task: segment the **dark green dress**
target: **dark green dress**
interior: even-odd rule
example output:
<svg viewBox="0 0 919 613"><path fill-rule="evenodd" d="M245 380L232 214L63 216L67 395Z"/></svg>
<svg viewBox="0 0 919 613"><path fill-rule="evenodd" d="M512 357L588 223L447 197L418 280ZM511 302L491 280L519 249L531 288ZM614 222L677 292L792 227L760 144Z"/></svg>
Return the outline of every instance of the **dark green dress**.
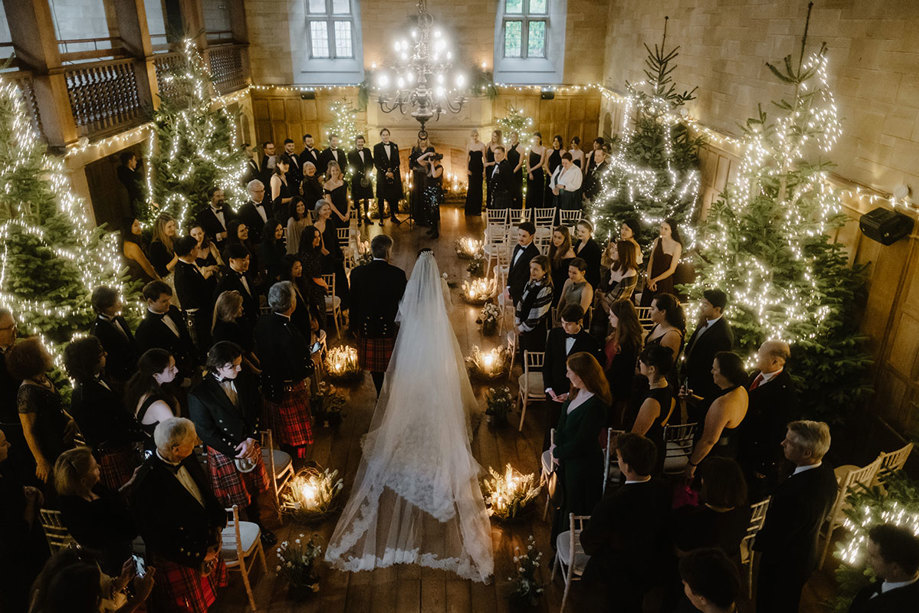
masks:
<svg viewBox="0 0 919 613"><path fill-rule="evenodd" d="M606 424L608 408L599 397L593 396L568 414L568 407L571 401L566 401L561 410L561 415L556 429L554 455L559 461L559 481L564 493L563 505L556 515L553 527L553 544L555 536L569 528L569 514L590 515L602 494L603 466L603 453L600 443L600 433Z"/></svg>

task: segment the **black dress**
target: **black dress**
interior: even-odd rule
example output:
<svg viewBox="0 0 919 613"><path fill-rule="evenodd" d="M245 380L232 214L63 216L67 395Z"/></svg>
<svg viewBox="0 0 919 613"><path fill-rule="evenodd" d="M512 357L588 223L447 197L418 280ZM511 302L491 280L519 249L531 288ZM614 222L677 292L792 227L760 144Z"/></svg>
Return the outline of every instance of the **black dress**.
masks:
<svg viewBox="0 0 919 613"><path fill-rule="evenodd" d="M483 196L483 174L484 170L483 153L480 151L469 151L469 157L468 170L469 172L466 198L465 203L465 215L469 215L480 216L482 212Z"/></svg>
<svg viewBox="0 0 919 613"><path fill-rule="evenodd" d="M551 268L551 274L554 292L553 299L553 306L557 306L565 283L569 277L569 270L570 262L575 258L563 258L556 265L556 261L552 260L550 264Z"/></svg>
<svg viewBox="0 0 919 613"><path fill-rule="evenodd" d="M278 197L272 201L273 211L279 218L283 216L282 212L286 211L287 204L283 203L283 200L291 198L293 194L288 182L285 180L281 180L280 185L280 189ZM281 222L286 224L286 219Z"/></svg>
<svg viewBox="0 0 919 613"><path fill-rule="evenodd" d="M490 145L486 146L485 159L485 164L494 164L495 162L494 152ZM485 180L486 196L485 202L490 203L492 202L490 194L491 190L490 181ZM494 170L493 166L484 166L486 177Z"/></svg>
<svg viewBox="0 0 919 613"><path fill-rule="evenodd" d="M443 176L443 172L438 178L430 175L426 176L426 186L424 191L425 201L425 213L431 224L432 228L438 228L440 220L440 207L443 201L444 197L442 186ZM435 170L439 168L442 169L442 165L435 165Z"/></svg>
<svg viewBox="0 0 919 613"><path fill-rule="evenodd" d="M550 183L551 178L555 171L561 164L561 149L553 149L549 155L548 160L548 174L545 181L545 193L544 202L550 203L554 202L554 195L551 190Z"/></svg>
<svg viewBox="0 0 919 613"><path fill-rule="evenodd" d="M159 240L155 240L150 243L148 255L148 259L158 274L161 278L166 277L170 272L167 265L173 260L174 253L170 250Z"/></svg>
<svg viewBox="0 0 919 613"><path fill-rule="evenodd" d="M522 208L523 200L522 195L523 175L522 164L520 168L513 173L512 188L513 208L519 209ZM519 143L508 148L507 153L507 160L512 168L516 168L520 162L521 154L518 149Z"/></svg>
<svg viewBox="0 0 919 613"><path fill-rule="evenodd" d="M541 155L531 151L528 162L529 174L532 174L532 180L528 176L527 191L527 199L526 203L528 209L537 208L543 208L545 199L545 175L542 167L534 169L541 159Z"/></svg>
<svg viewBox="0 0 919 613"><path fill-rule="evenodd" d="M62 398L53 385L49 388L42 386L24 382L20 385L17 395L17 406L19 414L34 413L36 417L33 427L33 432L40 450L45 459L53 466L55 461L61 453L73 447L73 431L70 419L63 409ZM34 467L34 457L31 461Z"/></svg>
<svg viewBox="0 0 919 613"><path fill-rule="evenodd" d="M301 183L300 187L302 195L307 211L314 210L316 203L323 197L323 189L318 179L315 175L311 177L304 177Z"/></svg>
<svg viewBox="0 0 919 613"><path fill-rule="evenodd" d="M239 321L224 321L218 318L214 325L212 339L214 342L227 341L232 342L238 345L247 353L252 353L254 345L251 326L242 325Z"/></svg>
<svg viewBox="0 0 919 613"><path fill-rule="evenodd" d="M325 230L322 234L323 245L329 253L321 258L321 273L326 274L335 274L335 292L341 301L341 309L348 310L350 303L350 292L347 278L344 268L344 255L338 241L337 234L337 229L330 219L326 222Z"/></svg>
<svg viewBox="0 0 919 613"><path fill-rule="evenodd" d="M654 420L644 436L655 443L657 450L657 460L654 474L660 474L662 470L666 451L666 447L664 442L663 423L670 411L672 395L669 387L649 389L644 396L639 397L632 404L629 416L627 420L627 426L630 431L638 416L641 406L646 398L652 398L660 404L660 413Z"/></svg>
<svg viewBox="0 0 919 613"><path fill-rule="evenodd" d="M303 278L307 280L306 292L314 318L318 319L320 323L320 328L325 329L326 324L325 309L325 303L326 289L312 281L322 276L322 255L319 250L306 247L306 242L301 242L301 249L299 255L303 270Z"/></svg>
<svg viewBox="0 0 919 613"><path fill-rule="evenodd" d="M412 188L410 196L410 205L411 215L415 222L420 225L430 225L430 220L425 214L425 202L424 191L426 186L428 167L425 163L418 164L418 158L426 153L434 153L434 148L429 146L422 151L415 147L412 150L409 159L409 165L412 171Z"/></svg>
<svg viewBox="0 0 919 613"><path fill-rule="evenodd" d="M340 186L335 188L329 192L332 204L341 214L345 214L348 209L347 184L345 182ZM331 224L336 228L349 226L349 221L343 221L333 212L330 218Z"/></svg>
<svg viewBox="0 0 919 613"><path fill-rule="evenodd" d="M165 395L156 393L148 396L141 405L136 414L136 419L146 436L144 443L145 450L151 452L155 451L156 447L153 436L156 428L160 422L155 422L151 424L147 424L143 423L143 419L147 411L151 405L158 401L162 401L169 405L174 414L175 408L173 400Z"/></svg>

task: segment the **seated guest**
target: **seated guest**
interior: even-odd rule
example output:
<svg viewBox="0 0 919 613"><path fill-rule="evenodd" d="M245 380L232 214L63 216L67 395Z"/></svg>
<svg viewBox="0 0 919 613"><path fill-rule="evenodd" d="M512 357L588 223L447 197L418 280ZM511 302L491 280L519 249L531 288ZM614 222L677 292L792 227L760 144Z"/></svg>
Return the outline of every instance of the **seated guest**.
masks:
<svg viewBox="0 0 919 613"><path fill-rule="evenodd" d="M587 219L582 219L576 223L576 233L578 240L573 246L576 256L584 260L587 266L585 277L591 287L596 288L600 281L600 263L602 252L601 248L593 238L593 226Z"/></svg>
<svg viewBox="0 0 919 613"><path fill-rule="evenodd" d="M586 352L599 359L600 351L599 345L595 339L589 335L582 325L584 312L579 305L567 305L560 314L561 326L553 329L549 332L546 344L546 353L542 374L546 393L555 403L562 403L567 400L570 383L566 375L568 356L578 353Z"/></svg>
<svg viewBox="0 0 919 613"><path fill-rule="evenodd" d="M58 499L58 506L62 514L63 523L80 546L91 553L105 573L116 576L120 573L122 565L132 556L132 542L138 533L125 501L113 491L100 485L100 467L89 448L80 446L65 452L55 462L54 478Z"/></svg>
<svg viewBox="0 0 919 613"><path fill-rule="evenodd" d="M222 292L235 291L239 293L243 300L243 313L239 322L243 327L248 326L251 331L259 315L259 303L254 280L248 272L251 265L251 257L249 252L242 244L232 244L227 247L225 253L228 264L228 268L223 277L218 283L215 293L219 296Z"/></svg>
<svg viewBox="0 0 919 613"><path fill-rule="evenodd" d="M247 201L239 210L238 219L251 230L253 240L260 241L263 228L268 219L272 214L272 210L265 203L265 197L266 189L264 184L259 179L253 179L246 184L248 197Z"/></svg>
<svg viewBox="0 0 919 613"><path fill-rule="evenodd" d="M91 299L92 306L97 315L89 333L99 339L108 356L106 372L119 386L123 386L134 372L139 354L135 340L129 325L122 315L123 303L117 292L109 287L101 286L94 290Z"/></svg>
<svg viewBox="0 0 919 613"><path fill-rule="evenodd" d="M253 329L242 323L243 313L243 298L237 290L229 290L221 293L217 298L214 309L211 331L213 342L228 341L234 343L242 348L244 363L250 371L260 375L258 360L254 353Z"/></svg>
<svg viewBox="0 0 919 613"><path fill-rule="evenodd" d="M317 321L320 329L326 329L326 313L325 298L330 288L322 275L322 237L320 231L313 226L308 226L301 236L299 256L303 269L302 275L306 285L306 295L313 320Z"/></svg>
<svg viewBox="0 0 919 613"><path fill-rule="evenodd" d="M741 594L741 582L735 565L722 553L716 549L702 549L692 552L680 560L679 569L685 595L696 609L704 613L734 613L738 610L736 604Z"/></svg>
<svg viewBox="0 0 919 613"><path fill-rule="evenodd" d="M70 413L76 422L88 446L92 448L98 460L102 483L110 490L116 491L130 479L135 468L140 463L133 443L143 440L144 436L138 424L125 409L122 397L113 390L104 375L108 362L106 353L97 338L89 336L71 342L64 351L64 365L72 380L76 382L71 399Z"/></svg>
<svg viewBox="0 0 919 613"><path fill-rule="evenodd" d="M173 248L173 242L177 235L177 225L175 219L166 213L162 213L155 219L153 227L153 238L148 249L148 258L159 278L166 278L171 274L177 261Z"/></svg>
<svg viewBox="0 0 919 613"><path fill-rule="evenodd" d="M638 274L634 257L634 249L631 243L624 241L619 241L616 245L617 258L608 270L602 273L600 284L595 293L595 307L608 314L611 305L618 300L629 300L637 284ZM593 318L597 325L592 326L592 330L596 329L599 334L605 336L606 328L604 319L600 316Z"/></svg>
<svg viewBox="0 0 919 613"><path fill-rule="evenodd" d="M558 308L561 309L568 305L578 305L587 313L589 308L593 301L593 288L586 280L585 276L587 268L586 262L582 259L576 257L570 261L568 271L568 278L564 283L558 303Z"/></svg>
<svg viewBox="0 0 919 613"><path fill-rule="evenodd" d="M159 577L155 584L151 604L161 611L205 611L216 601L216 587L226 585L226 568L220 556L221 530L226 526L227 518L223 505L214 497L203 469L193 454L198 439L193 422L187 419L174 417L161 422L155 430L156 451L143 465L135 478L129 494L130 505L146 547L145 560L157 568Z"/></svg>
<svg viewBox="0 0 919 613"><path fill-rule="evenodd" d="M313 325L310 314L310 305L307 292L307 283L303 277L303 265L296 256L284 256L280 277L280 281L289 281L296 295L297 304L294 312L291 317L294 324L299 328L306 339L310 340L313 334Z"/></svg>
<svg viewBox="0 0 919 613"><path fill-rule="evenodd" d="M757 589L757 613L786 613L799 610L801 591L817 565L817 547L819 530L836 498L838 486L832 467L821 462L831 443L829 428L825 423L813 421L796 421L788 424L786 436L782 443L785 457L796 466L794 473L774 490L762 530L756 536L753 548L761 553Z"/></svg>
<svg viewBox="0 0 919 613"><path fill-rule="evenodd" d="M564 490L563 504L556 514L552 534L557 534L569 528L569 513L581 515L589 513L600 499L602 493L603 465L603 453L599 441L601 432L606 424L610 401L609 388L598 361L591 353L581 352L569 356L567 360L567 374L571 390L562 408L555 435L555 445L550 449L552 458L558 465L559 486Z"/></svg>
<svg viewBox="0 0 919 613"><path fill-rule="evenodd" d="M213 493L225 507L239 506L247 520L260 524L259 497L269 489L269 478L266 472L259 443L259 417L262 401L255 375L242 372L242 349L233 343L224 341L213 344L207 355L207 376L189 392L189 413L198 434L205 443ZM273 535L263 528L260 535L264 543L270 545L274 543Z"/></svg>
<svg viewBox="0 0 919 613"><path fill-rule="evenodd" d="M517 244L514 248L507 276L507 294L515 306L520 300L525 286L530 277L529 263L535 256L539 255L539 251L534 243L535 227L532 222L523 222L518 225L517 234Z"/></svg>
<svg viewBox="0 0 919 613"><path fill-rule="evenodd" d="M673 355L668 347L657 345L646 345L638 359L640 374L647 378L649 387L643 399L633 398L633 413L635 417L631 420L630 433L644 435L655 444L658 453L657 462L654 468L654 474L658 474L662 470L666 449L663 433L664 426L669 422L673 405L670 385L666 377L672 367Z"/></svg>
<svg viewBox="0 0 919 613"><path fill-rule="evenodd" d="M590 558L584 573L584 580L606 593L607 609L627 613L641 613L643 596L651 587L664 583L665 575L662 571L670 557L668 540L664 529L669 517L671 502L670 486L651 476L657 461L658 453L653 442L641 435L628 433L618 436L616 443L616 452L619 469L625 478L624 485L618 488L595 507L580 536L580 543Z"/></svg>
<svg viewBox="0 0 919 613"><path fill-rule="evenodd" d="M682 369L683 382L695 396L702 397L700 401L688 398L689 422L700 422L704 420L708 408L721 391L712 379L711 368L715 355L719 352L731 351L733 344L733 332L723 315L727 300L726 293L717 289L708 289L703 292L703 297L700 303L700 317L695 330L686 344Z"/></svg>
<svg viewBox="0 0 919 613"><path fill-rule="evenodd" d="M606 339L604 350L605 357L604 370L610 386L613 400L610 423L619 428L623 427L624 411L628 405L633 385L633 379L635 375L635 365L642 347L644 332L638 319L638 315L633 303L627 299L621 299L610 304L608 321L612 332Z"/></svg>
<svg viewBox="0 0 919 613"><path fill-rule="evenodd" d="M284 259L286 252L283 237L284 232L282 224L275 218L269 218L265 225L259 247L259 254L260 274L266 279L269 285L279 281Z"/></svg>
<svg viewBox="0 0 919 613"><path fill-rule="evenodd" d="M852 602L849 613L898 613L914 610L919 600L919 538L907 528L890 524L880 524L871 528L868 535L867 559L876 577L879 581L861 590Z"/></svg>
<svg viewBox="0 0 919 613"><path fill-rule="evenodd" d="M192 236L185 236L177 239L174 244L178 261L175 268L175 291L189 327L189 333L197 350L197 355L203 355L210 344L210 336L209 332L214 292L217 280L214 274L215 268L200 268L197 263L197 242Z"/></svg>
<svg viewBox="0 0 919 613"><path fill-rule="evenodd" d="M136 337L139 351L145 352L153 348L160 348L169 352L174 358L180 374L185 378L190 378L195 375L197 364L195 349L184 318L180 310L171 304L173 292L169 285L161 281L153 281L144 286L143 293L147 307L145 317L137 328Z"/></svg>
<svg viewBox="0 0 919 613"><path fill-rule="evenodd" d="M515 308L515 324L519 337L519 347L521 351L544 351L547 332L549 328L550 311L552 304L553 287L549 271L549 262L546 256L539 255L532 258L529 265L530 277Z"/></svg>
<svg viewBox="0 0 919 613"><path fill-rule="evenodd" d="M160 422L176 415L180 409L178 401L164 386L173 382L178 373L175 360L166 350L154 348L144 353L138 361L137 371L127 383L125 392L126 406L131 411L145 434L144 443L147 450L152 451L154 447L153 433Z"/></svg>

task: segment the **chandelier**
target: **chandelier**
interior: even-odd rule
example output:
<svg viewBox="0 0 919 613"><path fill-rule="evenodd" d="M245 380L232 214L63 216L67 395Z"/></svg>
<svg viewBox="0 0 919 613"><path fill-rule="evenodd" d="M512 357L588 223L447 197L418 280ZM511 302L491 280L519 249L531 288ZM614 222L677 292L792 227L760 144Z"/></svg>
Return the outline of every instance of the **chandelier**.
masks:
<svg viewBox="0 0 919 613"><path fill-rule="evenodd" d="M437 119L444 111L459 112L464 104L466 79L462 72L451 73L453 56L449 40L439 28L435 27L433 17L426 11L426 0L419 0L417 25L412 28L409 39L401 39L394 42L395 61L391 67L381 70L376 76L376 87L379 91L379 104L384 113L389 113L397 109L404 114L409 109L411 116L420 122L422 132L430 119Z"/></svg>

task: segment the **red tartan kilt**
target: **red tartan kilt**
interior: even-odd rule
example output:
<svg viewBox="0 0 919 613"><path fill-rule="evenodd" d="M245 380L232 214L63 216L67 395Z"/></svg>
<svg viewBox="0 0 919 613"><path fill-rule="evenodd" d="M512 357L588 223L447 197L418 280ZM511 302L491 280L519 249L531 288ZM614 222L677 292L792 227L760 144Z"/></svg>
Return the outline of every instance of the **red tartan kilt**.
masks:
<svg viewBox="0 0 919 613"><path fill-rule="evenodd" d="M208 609L216 600L218 587L225 587L227 583L227 570L223 560L219 561L214 571L209 576L202 576L198 570L164 560L156 560L154 564L156 568L155 582L151 599L152 607L147 610L156 613L206 613Z"/></svg>
<svg viewBox="0 0 919 613"><path fill-rule="evenodd" d="M131 447L109 451L97 454L102 485L113 491L117 491L131 479L139 461L138 453Z"/></svg>
<svg viewBox="0 0 919 613"><path fill-rule="evenodd" d="M367 338L360 335L357 336L358 346L358 353L359 361L363 369L373 372L384 372L387 370L395 344L395 337L381 338Z"/></svg>
<svg viewBox="0 0 919 613"><path fill-rule="evenodd" d="M313 443L313 439L309 398L309 393L304 381L285 388L280 403L275 403L266 399L264 405L267 423L271 424L277 440L282 444L294 447L302 447Z"/></svg>
<svg viewBox="0 0 919 613"><path fill-rule="evenodd" d="M261 448L256 444L259 451L256 467L248 473L239 472L236 467L235 461L224 454L208 446L207 451L209 469L213 491L216 497L226 507L239 506L242 511L252 503L252 496L268 490L269 485L268 476L261 455Z"/></svg>

